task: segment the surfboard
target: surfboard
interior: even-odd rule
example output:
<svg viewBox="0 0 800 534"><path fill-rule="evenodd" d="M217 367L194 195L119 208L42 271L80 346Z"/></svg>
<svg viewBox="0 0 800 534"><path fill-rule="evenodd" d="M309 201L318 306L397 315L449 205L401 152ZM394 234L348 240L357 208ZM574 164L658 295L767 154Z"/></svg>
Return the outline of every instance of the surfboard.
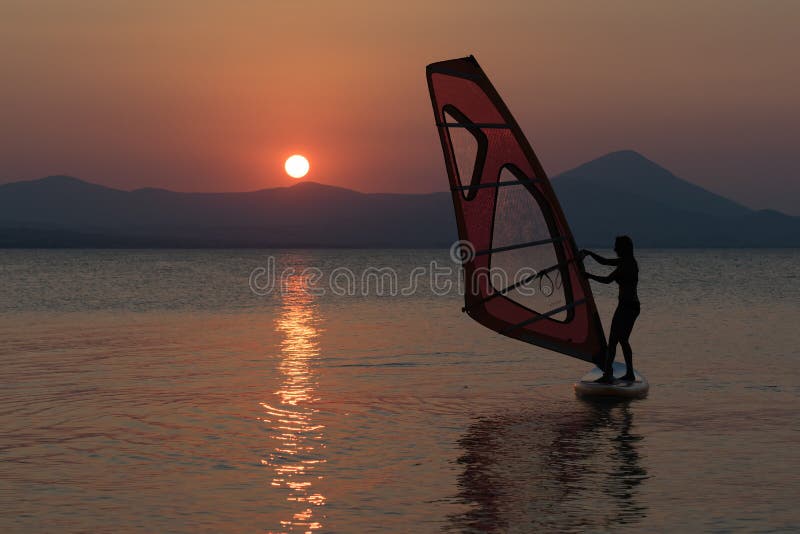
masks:
<svg viewBox="0 0 800 534"><path fill-rule="evenodd" d="M635 381L628 381L618 380L626 373L626 367L624 363L619 362L615 362L613 366L615 381L610 384L599 383L594 382L602 376L602 370L596 367L574 384L575 394L580 397L607 397L640 398L644 397L648 394L649 388L649 384L645 377L636 371L634 371Z"/></svg>

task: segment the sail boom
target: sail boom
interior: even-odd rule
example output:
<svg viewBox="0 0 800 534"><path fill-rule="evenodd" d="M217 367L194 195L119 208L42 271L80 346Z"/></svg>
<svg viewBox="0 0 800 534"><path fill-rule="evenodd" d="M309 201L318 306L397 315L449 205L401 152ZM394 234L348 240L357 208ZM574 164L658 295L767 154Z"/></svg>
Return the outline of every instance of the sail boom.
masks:
<svg viewBox="0 0 800 534"><path fill-rule="evenodd" d="M504 334L524 326L526 326L538 321L551 317L565 311L571 310L577 306L585 303L587 299L582 299L577 301L571 302L571 303L537 315L531 318L511 326L502 332Z"/></svg>
<svg viewBox="0 0 800 534"><path fill-rule="evenodd" d="M472 304L469 308L465 307L462 308L462 312L466 312L473 308L490 300L503 295L511 291L528 284L538 279L548 275L555 270L564 268L571 262L576 261L573 259L567 262L554 265L539 271L527 277L491 294Z"/></svg>

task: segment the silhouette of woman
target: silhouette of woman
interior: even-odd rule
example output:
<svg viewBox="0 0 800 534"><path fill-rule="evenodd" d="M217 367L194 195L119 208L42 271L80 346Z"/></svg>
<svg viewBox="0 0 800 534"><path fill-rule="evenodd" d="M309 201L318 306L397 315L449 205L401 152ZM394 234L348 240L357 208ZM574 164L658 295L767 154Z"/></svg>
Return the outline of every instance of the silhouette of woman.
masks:
<svg viewBox="0 0 800 534"><path fill-rule="evenodd" d="M604 375L597 382L609 383L613 382L613 365L617 343L621 344L627 368L626 374L620 379L630 381L635 380L632 358L632 350L629 342L629 338L636 320L640 313L640 304L637 293L638 279L638 265L634 257L633 242L629 236L624 235L616 237L614 249L618 257L613 259L608 259L588 250L581 250L581 257L589 256L602 265L616 266L615 270L607 276L599 276L587 273L587 277L598 282L606 284L616 282L619 287L618 305L613 317L608 340L608 352L603 368Z"/></svg>

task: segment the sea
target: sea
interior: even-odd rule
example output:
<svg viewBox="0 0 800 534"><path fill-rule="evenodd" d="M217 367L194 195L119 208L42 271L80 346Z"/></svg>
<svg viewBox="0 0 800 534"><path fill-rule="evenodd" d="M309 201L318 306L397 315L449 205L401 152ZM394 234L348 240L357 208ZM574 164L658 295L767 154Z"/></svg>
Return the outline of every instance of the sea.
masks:
<svg viewBox="0 0 800 534"><path fill-rule="evenodd" d="M800 530L800 250L719 250L638 250L642 311L631 338L635 367L652 385L647 399L613 402L576 399L571 385L592 366L580 360L500 336L463 315L459 269L446 250L7 250L0 251L0 530L4 532L656 532L783 532ZM615 307L615 287L593 285L605 328Z"/></svg>

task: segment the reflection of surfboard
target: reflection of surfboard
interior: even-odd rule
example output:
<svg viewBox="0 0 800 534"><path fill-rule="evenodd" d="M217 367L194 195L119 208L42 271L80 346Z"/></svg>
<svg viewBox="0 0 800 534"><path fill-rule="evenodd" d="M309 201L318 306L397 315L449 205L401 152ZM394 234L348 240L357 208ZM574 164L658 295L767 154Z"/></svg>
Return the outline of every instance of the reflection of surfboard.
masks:
<svg viewBox="0 0 800 534"><path fill-rule="evenodd" d="M602 376L602 371L596 367L591 371L582 377L580 381L574 384L574 388L576 395L583 397L596 396L610 396L632 398L640 398L646 396L649 390L649 384L644 376L635 371L635 381L623 381L617 379L625 374L626 370L625 364L620 362L615 362L613 366L615 381L610 384L598 383L594 382Z"/></svg>

